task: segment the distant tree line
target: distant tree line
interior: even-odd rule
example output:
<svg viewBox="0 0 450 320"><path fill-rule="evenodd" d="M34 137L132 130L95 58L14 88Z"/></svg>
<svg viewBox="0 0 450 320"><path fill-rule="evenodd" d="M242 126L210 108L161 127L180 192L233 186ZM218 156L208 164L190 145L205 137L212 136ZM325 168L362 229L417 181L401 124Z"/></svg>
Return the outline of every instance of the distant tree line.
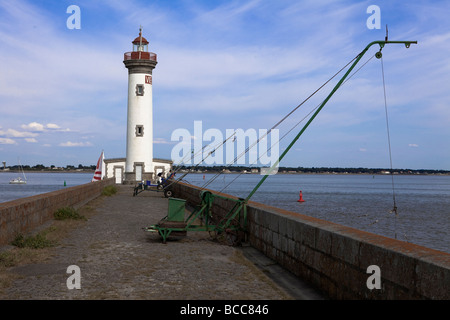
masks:
<svg viewBox="0 0 450 320"><path fill-rule="evenodd" d="M361 174L444 174L450 174L450 170L417 169L397 169L375 168L351 168L329 167L279 167L278 173L314 173ZM250 172L257 170L259 173L260 167L236 166L187 166L183 165L175 169L204 172L222 172L224 171L233 173ZM95 170L96 165L88 165L88 166L80 164L77 166L71 165L67 165L64 167L58 167L54 165L46 166L42 164L38 164L34 166L24 165L21 167L26 171L90 171ZM12 166L6 166L7 170L15 171L20 170L19 164ZM1 166L0 171L3 170L3 166Z"/></svg>
<svg viewBox="0 0 450 320"><path fill-rule="evenodd" d="M317 173L358 174L430 174L450 174L449 170L418 169L398 169L376 168L364 168L360 167L356 168L324 167L312 167L308 168L304 167L279 167L278 173ZM245 171L250 172L257 169L259 173L260 168L255 167L237 166L180 166L179 170L191 170L205 172L220 172L227 171L236 173Z"/></svg>
<svg viewBox="0 0 450 320"><path fill-rule="evenodd" d="M26 171L59 171L71 171L76 170L80 171L87 170L92 171L90 170L95 170L96 166L97 165L91 165L87 166L80 164L77 166L71 165L67 165L64 167L59 167L54 165L46 166L42 164L38 164L34 166L26 165L22 165L23 170ZM21 169L19 165L14 165L12 166L6 166L6 169L13 171L17 171ZM0 166L0 171L5 169L3 166Z"/></svg>

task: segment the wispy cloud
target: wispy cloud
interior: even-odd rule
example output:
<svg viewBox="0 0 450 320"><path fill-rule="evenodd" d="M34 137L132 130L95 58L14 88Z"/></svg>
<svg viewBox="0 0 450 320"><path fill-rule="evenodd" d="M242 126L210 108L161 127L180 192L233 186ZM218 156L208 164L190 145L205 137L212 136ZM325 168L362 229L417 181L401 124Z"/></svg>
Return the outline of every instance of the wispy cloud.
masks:
<svg viewBox="0 0 450 320"><path fill-rule="evenodd" d="M18 143L14 140L9 138L1 138L0 136L0 144L9 144L11 145L16 144Z"/></svg>
<svg viewBox="0 0 450 320"><path fill-rule="evenodd" d="M92 143L88 142L76 142L66 141L68 142L60 143L59 146L64 147L91 147L92 145Z"/></svg>
<svg viewBox="0 0 450 320"><path fill-rule="evenodd" d="M156 144L174 144L174 142L168 141L164 138L154 138L153 143Z"/></svg>
<svg viewBox="0 0 450 320"><path fill-rule="evenodd" d="M38 143L37 137L43 137L43 135L48 134L52 135L53 133L68 132L71 130L69 129L63 129L59 126L55 124L50 123L46 125L41 124L36 122L30 122L32 123L20 125L24 131L20 131L12 128L4 129L0 128L0 137L7 137L2 139L2 144L17 144L21 141L24 141L28 143Z"/></svg>
<svg viewBox="0 0 450 320"><path fill-rule="evenodd" d="M19 131L14 129L9 129L5 130L0 130L0 136L2 136L14 138L18 138L35 137L39 134L36 133L23 131Z"/></svg>
<svg viewBox="0 0 450 320"><path fill-rule="evenodd" d="M63 129L58 125L53 123L49 123L45 125L40 123L34 122L30 122L32 123L20 125L22 129L27 130L34 132L39 132L58 131L70 131L70 129L69 128Z"/></svg>

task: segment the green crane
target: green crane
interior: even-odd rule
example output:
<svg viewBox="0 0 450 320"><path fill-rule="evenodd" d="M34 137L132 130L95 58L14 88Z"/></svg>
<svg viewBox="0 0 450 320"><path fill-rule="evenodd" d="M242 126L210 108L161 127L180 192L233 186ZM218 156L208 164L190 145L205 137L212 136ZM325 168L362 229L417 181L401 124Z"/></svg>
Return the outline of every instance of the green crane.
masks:
<svg viewBox="0 0 450 320"><path fill-rule="evenodd" d="M144 228L144 230L152 232L158 232L165 243L169 235L179 234L183 235L188 231L207 231L214 233L216 237L224 239L230 244L237 244L240 240L240 234L246 231L247 219L247 204L250 199L278 165L330 99L348 77L351 72L366 53L372 45L379 45L379 50L374 56L379 59L382 57L382 50L386 44L404 44L407 49L412 44L417 44L417 41L388 41L386 36L386 41L374 41L368 44L363 51L357 55L352 64L335 86L291 142L246 198L232 198L222 195L214 194L209 191L201 191L200 195L201 203L189 216L184 222L184 206L177 206L177 209L171 209L171 205L170 201L177 201L180 199L169 199L169 214L157 224ZM222 199L234 202L233 208L219 218L215 217L212 213L212 205L215 198ZM193 223L200 218L203 224L200 226Z"/></svg>

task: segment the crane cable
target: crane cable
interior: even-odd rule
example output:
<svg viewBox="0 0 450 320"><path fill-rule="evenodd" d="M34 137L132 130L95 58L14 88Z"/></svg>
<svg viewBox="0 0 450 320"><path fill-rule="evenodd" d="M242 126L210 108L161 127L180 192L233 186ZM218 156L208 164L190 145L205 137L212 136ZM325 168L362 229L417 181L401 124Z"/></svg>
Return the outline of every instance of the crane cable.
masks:
<svg viewBox="0 0 450 320"><path fill-rule="evenodd" d="M395 239L397 239L397 222L398 210L396 202L395 189L393 170L391 146L389 125L388 112L386 93L385 77L384 72L384 66L383 59L384 58L380 57L381 65L382 76L383 86L384 99L385 113L387 133L388 144L389 154L390 165L391 179L392 186L393 204L393 209L389 212L395 214L394 227Z"/></svg>
<svg viewBox="0 0 450 320"><path fill-rule="evenodd" d="M318 92L325 86L340 73L344 70L354 61L361 55L361 53L356 56L330 78L311 94L298 105L294 108L280 120L267 131L262 137L258 138L256 142L255 142L239 155L234 158L233 162L230 163L226 166L228 167L232 166L237 160L248 152L252 148L259 143L259 141L263 139L270 134L272 130L276 128L312 97ZM224 172L219 172L202 186L201 185L201 190L205 189L205 188L221 175Z"/></svg>
<svg viewBox="0 0 450 320"><path fill-rule="evenodd" d="M287 135L299 125L317 109L318 109L321 103L319 103L319 104L300 120L290 129L274 144L271 146L269 146L268 150L258 157L255 162L250 165L251 166L257 163L258 160L269 152L273 146L280 143ZM371 56L368 60L355 71L342 83L341 87L348 81L367 64L375 57ZM219 192L224 192L224 190L230 186L233 182L243 174L243 172L240 172L234 179L223 187Z"/></svg>

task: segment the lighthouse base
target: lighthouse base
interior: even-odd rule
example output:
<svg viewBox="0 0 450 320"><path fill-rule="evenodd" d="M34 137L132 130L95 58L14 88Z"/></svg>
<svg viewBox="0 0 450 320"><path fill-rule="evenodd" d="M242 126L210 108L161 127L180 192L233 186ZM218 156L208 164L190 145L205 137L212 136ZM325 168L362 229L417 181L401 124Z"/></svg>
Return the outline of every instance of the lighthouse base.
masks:
<svg viewBox="0 0 450 320"><path fill-rule="evenodd" d="M135 185L144 181L148 180L152 182L152 183L156 183L157 176L161 171L165 174L169 172L172 168L172 161L164 159L153 159L153 164L152 168L155 172L148 172L143 170L139 170L139 166L132 172L126 172L126 158L116 158L112 159L104 159L105 167L105 178L115 178L117 184L122 184Z"/></svg>
<svg viewBox="0 0 450 320"><path fill-rule="evenodd" d="M153 172L145 172L140 175L142 177L136 177L136 173L134 172L125 172L124 179L122 183L124 184L133 185L140 183L144 181L148 180L153 182L154 176Z"/></svg>

